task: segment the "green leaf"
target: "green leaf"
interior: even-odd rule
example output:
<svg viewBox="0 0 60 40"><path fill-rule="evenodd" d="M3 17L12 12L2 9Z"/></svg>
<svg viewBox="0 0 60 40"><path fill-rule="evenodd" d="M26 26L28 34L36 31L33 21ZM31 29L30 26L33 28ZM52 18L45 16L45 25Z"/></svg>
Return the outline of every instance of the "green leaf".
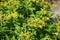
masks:
<svg viewBox="0 0 60 40"><path fill-rule="evenodd" d="M16 40L14 35L11 40Z"/></svg>
<svg viewBox="0 0 60 40"><path fill-rule="evenodd" d="M0 32L2 32L3 31L3 27L0 26Z"/></svg>
<svg viewBox="0 0 60 40"><path fill-rule="evenodd" d="M6 35L6 40L10 40L8 35Z"/></svg>

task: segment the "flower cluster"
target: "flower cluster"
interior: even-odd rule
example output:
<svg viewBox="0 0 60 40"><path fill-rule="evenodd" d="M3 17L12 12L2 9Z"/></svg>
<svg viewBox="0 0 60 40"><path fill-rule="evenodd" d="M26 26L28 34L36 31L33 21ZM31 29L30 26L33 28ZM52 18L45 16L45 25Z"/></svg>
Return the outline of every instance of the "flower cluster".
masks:
<svg viewBox="0 0 60 40"><path fill-rule="evenodd" d="M45 22L38 18L33 20L28 20L27 23L28 21L28 25L30 25L32 27L33 26L37 28L43 28L45 26Z"/></svg>
<svg viewBox="0 0 60 40"><path fill-rule="evenodd" d="M42 17L42 20L46 21L50 20L50 18L45 16L46 17Z"/></svg>
<svg viewBox="0 0 60 40"><path fill-rule="evenodd" d="M56 24L57 27L56 28L59 33L60 31L60 22L59 20Z"/></svg>
<svg viewBox="0 0 60 40"><path fill-rule="evenodd" d="M47 14L47 11L45 9L41 9L40 13L43 15Z"/></svg>
<svg viewBox="0 0 60 40"><path fill-rule="evenodd" d="M31 40L32 33L30 32L22 32L21 31L20 36L22 36L26 39L24 40Z"/></svg>
<svg viewBox="0 0 60 40"><path fill-rule="evenodd" d="M19 16L17 12L13 12L15 13L12 13L8 15L4 18L6 18L6 20L10 20L13 16L13 18L17 18Z"/></svg>
<svg viewBox="0 0 60 40"><path fill-rule="evenodd" d="M2 6L6 6L7 4L7 2L0 2L1 7Z"/></svg>

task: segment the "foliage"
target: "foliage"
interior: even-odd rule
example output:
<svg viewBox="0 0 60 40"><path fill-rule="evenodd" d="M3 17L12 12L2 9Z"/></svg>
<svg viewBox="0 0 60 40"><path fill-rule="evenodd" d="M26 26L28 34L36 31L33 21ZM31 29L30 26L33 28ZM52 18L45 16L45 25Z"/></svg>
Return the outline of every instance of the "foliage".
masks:
<svg viewBox="0 0 60 40"><path fill-rule="evenodd" d="M54 15L52 11L51 12L51 7L53 7L53 4L51 4L43 0L1 0L0 5L0 40L60 40L60 29L59 31L60 27L60 21L57 20L57 15Z"/></svg>

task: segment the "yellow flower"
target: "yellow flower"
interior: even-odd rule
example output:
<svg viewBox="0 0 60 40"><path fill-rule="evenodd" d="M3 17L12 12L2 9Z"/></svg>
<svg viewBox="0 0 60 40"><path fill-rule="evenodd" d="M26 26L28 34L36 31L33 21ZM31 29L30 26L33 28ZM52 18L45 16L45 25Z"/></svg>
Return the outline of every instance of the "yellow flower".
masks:
<svg viewBox="0 0 60 40"><path fill-rule="evenodd" d="M7 4L7 2L4 2L4 6L8 5Z"/></svg>
<svg viewBox="0 0 60 40"><path fill-rule="evenodd" d="M42 3L45 3L45 0L42 0Z"/></svg>
<svg viewBox="0 0 60 40"><path fill-rule="evenodd" d="M17 12L15 12L10 14L6 16L5 15L6 20L10 20L13 16L13 18L17 18L19 16Z"/></svg>
<svg viewBox="0 0 60 40"><path fill-rule="evenodd" d="M45 22L38 18L33 20L28 21L28 25L32 26L30 27L42 28L43 28L44 25L45 27Z"/></svg>
<svg viewBox="0 0 60 40"><path fill-rule="evenodd" d="M60 32L60 26L57 26L56 30L57 28L57 32Z"/></svg>
<svg viewBox="0 0 60 40"><path fill-rule="evenodd" d="M19 16L17 12L15 12L11 14L13 18L17 18Z"/></svg>
<svg viewBox="0 0 60 40"><path fill-rule="evenodd" d="M45 27L45 22L41 20L38 22L39 26L37 27L43 28L44 25Z"/></svg>
<svg viewBox="0 0 60 40"><path fill-rule="evenodd" d="M5 18L1 18L3 17L3 11L0 11L0 21L1 21Z"/></svg>
<svg viewBox="0 0 60 40"><path fill-rule="evenodd" d="M44 9L48 8L48 5L44 5L43 7Z"/></svg>
<svg viewBox="0 0 60 40"><path fill-rule="evenodd" d="M48 3L49 2L45 2L46 6Z"/></svg>
<svg viewBox="0 0 60 40"><path fill-rule="evenodd" d="M60 26L60 21L59 21L55 24L58 26Z"/></svg>
<svg viewBox="0 0 60 40"><path fill-rule="evenodd" d="M0 18L0 21L4 20L2 19L4 18Z"/></svg>
<svg viewBox="0 0 60 40"><path fill-rule="evenodd" d="M21 32L19 36L21 36L25 38L26 40L31 39L29 38L33 35L32 34L31 32L23 32L25 33Z"/></svg>
<svg viewBox="0 0 60 40"><path fill-rule="evenodd" d="M17 9L15 8L14 7L13 12L16 12Z"/></svg>
<svg viewBox="0 0 60 40"><path fill-rule="evenodd" d="M41 20L38 18L32 21L38 22Z"/></svg>
<svg viewBox="0 0 60 40"><path fill-rule="evenodd" d="M32 2L36 2L36 0L32 0Z"/></svg>
<svg viewBox="0 0 60 40"><path fill-rule="evenodd" d="M33 2L37 2L38 4L38 0L30 0Z"/></svg>
<svg viewBox="0 0 60 40"><path fill-rule="evenodd" d="M60 22L59 20L56 24L57 27L56 28L59 33L60 31Z"/></svg>
<svg viewBox="0 0 60 40"><path fill-rule="evenodd" d="M0 11L0 14L4 13L2 12L4 11Z"/></svg>
<svg viewBox="0 0 60 40"><path fill-rule="evenodd" d="M1 7L2 6L6 6L7 4L7 2L0 2Z"/></svg>
<svg viewBox="0 0 60 40"><path fill-rule="evenodd" d="M10 4L14 5L18 5L19 3L19 1L14 0L10 2L12 3Z"/></svg>
<svg viewBox="0 0 60 40"><path fill-rule="evenodd" d="M6 20L10 20L12 16L11 15L10 13L9 15L5 16Z"/></svg>
<svg viewBox="0 0 60 40"><path fill-rule="evenodd" d="M42 20L46 21L51 19L48 17L42 17Z"/></svg>
<svg viewBox="0 0 60 40"><path fill-rule="evenodd" d="M36 3L39 3L39 1L36 1Z"/></svg>
<svg viewBox="0 0 60 40"><path fill-rule="evenodd" d="M48 12L44 9L41 9L40 14L41 12L43 16L44 15Z"/></svg>

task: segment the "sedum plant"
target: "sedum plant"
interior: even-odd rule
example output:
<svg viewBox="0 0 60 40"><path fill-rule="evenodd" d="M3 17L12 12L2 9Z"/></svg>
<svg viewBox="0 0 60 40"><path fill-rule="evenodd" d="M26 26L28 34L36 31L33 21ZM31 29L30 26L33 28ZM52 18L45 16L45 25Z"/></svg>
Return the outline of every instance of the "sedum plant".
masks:
<svg viewBox="0 0 60 40"><path fill-rule="evenodd" d="M53 6L53 4L49 3L44 0L1 0L0 3L0 40L60 40L60 29L59 31L60 27L60 21L56 19L59 17L58 16L54 14L53 13L51 10L51 9Z"/></svg>

